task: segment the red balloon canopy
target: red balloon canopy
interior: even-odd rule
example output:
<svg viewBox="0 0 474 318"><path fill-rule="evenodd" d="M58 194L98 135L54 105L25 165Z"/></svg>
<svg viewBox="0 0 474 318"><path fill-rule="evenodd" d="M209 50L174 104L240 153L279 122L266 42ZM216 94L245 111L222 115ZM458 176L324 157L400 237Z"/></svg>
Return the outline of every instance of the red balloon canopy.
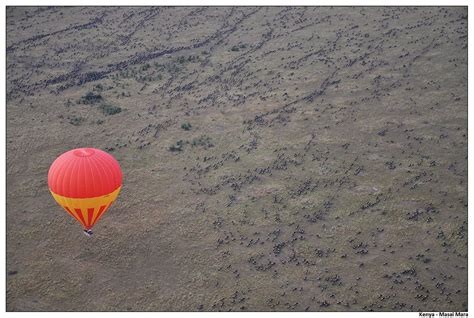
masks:
<svg viewBox="0 0 474 318"><path fill-rule="evenodd" d="M50 190L56 194L71 198L91 198L109 194L122 185L122 173L118 162L109 154L101 150L93 148L80 148L74 149L63 154L56 159L51 166L48 175L48 182Z"/></svg>

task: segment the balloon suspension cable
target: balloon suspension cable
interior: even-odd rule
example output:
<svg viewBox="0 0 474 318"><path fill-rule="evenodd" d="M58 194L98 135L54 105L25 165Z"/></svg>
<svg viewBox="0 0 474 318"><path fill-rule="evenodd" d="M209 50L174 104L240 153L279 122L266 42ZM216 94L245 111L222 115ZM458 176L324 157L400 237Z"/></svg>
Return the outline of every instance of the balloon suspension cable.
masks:
<svg viewBox="0 0 474 318"><path fill-rule="evenodd" d="M88 229L84 229L84 232L86 236L91 237L92 237L93 233L92 230Z"/></svg>

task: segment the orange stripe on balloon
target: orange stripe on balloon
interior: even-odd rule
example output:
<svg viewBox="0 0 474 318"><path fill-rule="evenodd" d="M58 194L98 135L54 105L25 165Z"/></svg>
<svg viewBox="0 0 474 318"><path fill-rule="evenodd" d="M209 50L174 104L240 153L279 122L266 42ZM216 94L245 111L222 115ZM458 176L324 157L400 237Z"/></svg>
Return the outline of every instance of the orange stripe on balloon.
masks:
<svg viewBox="0 0 474 318"><path fill-rule="evenodd" d="M83 226L86 228L88 227L85 220L81 209L76 208L73 210L75 210L79 217Z"/></svg>
<svg viewBox="0 0 474 318"><path fill-rule="evenodd" d="M70 215L74 217L74 219L75 219L80 222L80 221L76 214L71 211L67 206L63 206L63 207Z"/></svg>
<svg viewBox="0 0 474 318"><path fill-rule="evenodd" d="M98 217L101 213L102 214L106 207L106 205L103 205L98 208L100 209L97 209L92 221L92 225L94 225L98 219Z"/></svg>
<svg viewBox="0 0 474 318"><path fill-rule="evenodd" d="M94 214L94 208L89 208L87 209L88 213L88 225L91 226L93 214Z"/></svg>
<svg viewBox="0 0 474 318"><path fill-rule="evenodd" d="M94 222L94 224L96 223L105 212L112 203L107 204L109 205L103 206L101 208L101 212L100 210Z"/></svg>

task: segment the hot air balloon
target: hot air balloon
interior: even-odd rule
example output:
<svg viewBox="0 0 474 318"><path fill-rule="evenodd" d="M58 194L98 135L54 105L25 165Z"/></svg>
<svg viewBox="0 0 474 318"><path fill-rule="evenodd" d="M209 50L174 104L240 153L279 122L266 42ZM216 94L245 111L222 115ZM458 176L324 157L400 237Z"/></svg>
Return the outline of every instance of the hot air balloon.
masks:
<svg viewBox="0 0 474 318"><path fill-rule="evenodd" d="M113 156L101 150L93 148L78 148L66 152L59 156L52 164L48 173L48 183L49 189L56 202L61 206L74 218L83 225L84 231L88 236L92 235L91 229L107 210L116 199L120 191L122 183L122 173L119 164Z"/></svg>

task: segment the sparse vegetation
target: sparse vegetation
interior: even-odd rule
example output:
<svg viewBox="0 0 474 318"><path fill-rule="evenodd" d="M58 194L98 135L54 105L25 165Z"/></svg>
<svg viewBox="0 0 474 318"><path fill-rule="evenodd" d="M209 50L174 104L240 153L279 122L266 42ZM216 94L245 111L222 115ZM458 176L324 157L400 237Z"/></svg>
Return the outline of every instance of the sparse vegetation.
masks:
<svg viewBox="0 0 474 318"><path fill-rule="evenodd" d="M188 122L184 122L186 123L182 123L181 126L182 129L188 131L192 128L191 124Z"/></svg>
<svg viewBox="0 0 474 318"><path fill-rule="evenodd" d="M88 92L77 101L78 104L92 105L97 106L102 112L106 116L118 114L122 111L122 107L112 105L105 102L105 99L98 93ZM95 86L94 91L102 91L104 87L99 84ZM97 123L102 125L103 122ZM69 99L66 105L68 105ZM127 95L122 95L125 96Z"/></svg>
<svg viewBox="0 0 474 318"><path fill-rule="evenodd" d="M203 135L205 136L201 136L198 138L194 138L191 143L192 146L197 147L202 147L205 149L211 148L215 146L214 145L210 137Z"/></svg>
<svg viewBox="0 0 474 318"><path fill-rule="evenodd" d="M102 96L98 93L90 92L88 92L77 101L78 104L82 104L91 105L99 103L101 103L103 100Z"/></svg>
<svg viewBox="0 0 474 318"><path fill-rule="evenodd" d="M467 7L253 7L100 7L6 7L7 195L6 307L8 311L162 311L405 311L463 311L468 309L468 152L467 116L468 14ZM97 239L82 238L81 227L60 207L53 207L47 184L48 166L61 153L73 147L96 147L113 153L123 170L123 190L95 228Z"/></svg>
<svg viewBox="0 0 474 318"><path fill-rule="evenodd" d="M105 115L114 115L119 113L122 111L121 107L107 104L104 104L100 105L100 108L104 114Z"/></svg>
<svg viewBox="0 0 474 318"><path fill-rule="evenodd" d="M177 141L174 145L173 143L170 147L169 145L169 150L173 152L180 151L184 150L183 149L184 142L181 140Z"/></svg>
<svg viewBox="0 0 474 318"><path fill-rule="evenodd" d="M68 116L67 118L70 124L75 125L73 126L78 126L85 122L85 118L81 117L82 116L70 115L72 116Z"/></svg>

